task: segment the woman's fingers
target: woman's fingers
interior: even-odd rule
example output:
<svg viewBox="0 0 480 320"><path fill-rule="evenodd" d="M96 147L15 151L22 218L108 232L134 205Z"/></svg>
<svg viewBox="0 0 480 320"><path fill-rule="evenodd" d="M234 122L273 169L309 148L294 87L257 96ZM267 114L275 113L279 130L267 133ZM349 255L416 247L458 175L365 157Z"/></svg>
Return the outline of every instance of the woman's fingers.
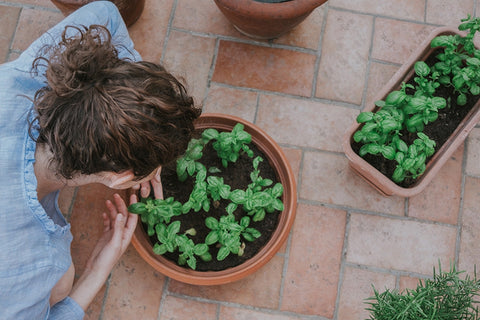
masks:
<svg viewBox="0 0 480 320"><path fill-rule="evenodd" d="M122 243L123 233L125 226L126 217L122 214L120 213L116 216L114 224L114 229L111 241L115 246L119 246L123 249Z"/></svg>
<svg viewBox="0 0 480 320"><path fill-rule="evenodd" d="M163 187L161 181L157 181L156 179L152 179L151 182L152 187L154 191L155 198L158 199L163 199Z"/></svg>

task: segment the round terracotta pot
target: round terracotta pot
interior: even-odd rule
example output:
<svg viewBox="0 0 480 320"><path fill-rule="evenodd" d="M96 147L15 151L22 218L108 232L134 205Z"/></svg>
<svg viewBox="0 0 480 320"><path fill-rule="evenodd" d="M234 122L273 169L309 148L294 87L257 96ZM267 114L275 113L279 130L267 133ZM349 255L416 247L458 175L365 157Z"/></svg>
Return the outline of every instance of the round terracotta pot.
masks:
<svg viewBox="0 0 480 320"><path fill-rule="evenodd" d="M145 0L109 0L117 6L127 27L135 23L141 15L144 8ZM68 15L77 9L86 4L96 0L51 0L54 5L65 15Z"/></svg>
<svg viewBox="0 0 480 320"><path fill-rule="evenodd" d="M276 38L288 32L304 20L313 10L328 0L291 0L279 3L270 3L253 0L214 0L219 9L234 26L240 32L250 37L260 39L271 39Z"/></svg>
<svg viewBox="0 0 480 320"><path fill-rule="evenodd" d="M160 273L181 282L197 285L216 285L230 283L241 279L255 272L269 261L281 247L287 238L295 218L297 202L295 178L291 168L283 152L276 142L263 131L250 122L234 116L214 113L210 114L204 114L196 121L195 128L200 129L213 128L224 131L231 131L237 123L241 123L245 126L244 130L252 135L252 141L264 154L266 158L277 173L277 177L284 187L283 199L284 209L280 214L277 228L267 243L255 256L238 266L220 271L197 271L179 266L175 263L161 256L155 254L152 249L152 245L141 223L137 225L132 241L133 245L143 259Z"/></svg>

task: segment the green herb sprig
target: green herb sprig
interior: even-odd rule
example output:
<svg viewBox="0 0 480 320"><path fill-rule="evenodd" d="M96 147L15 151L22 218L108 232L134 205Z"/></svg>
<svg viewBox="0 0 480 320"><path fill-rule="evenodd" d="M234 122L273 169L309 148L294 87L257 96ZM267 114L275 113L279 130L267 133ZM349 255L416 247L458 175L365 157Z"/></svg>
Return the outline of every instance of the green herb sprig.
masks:
<svg viewBox="0 0 480 320"><path fill-rule="evenodd" d="M438 273L433 269L433 279L420 280L416 289L407 289L402 292L387 289L380 294L374 287L374 296L365 300L369 306L365 309L370 311L370 320L475 320L479 319L479 312L476 298L479 296L480 288L480 280L477 280L475 271L473 279L466 275L462 280L460 277L461 272L452 265L449 272L443 272L440 265Z"/></svg>

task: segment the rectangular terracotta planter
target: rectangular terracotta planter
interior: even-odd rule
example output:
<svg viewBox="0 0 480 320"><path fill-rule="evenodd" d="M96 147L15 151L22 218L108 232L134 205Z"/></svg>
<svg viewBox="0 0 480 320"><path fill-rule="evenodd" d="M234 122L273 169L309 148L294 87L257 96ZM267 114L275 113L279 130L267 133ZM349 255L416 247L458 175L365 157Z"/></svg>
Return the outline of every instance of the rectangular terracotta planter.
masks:
<svg viewBox="0 0 480 320"><path fill-rule="evenodd" d="M352 150L353 135L361 125L356 122L345 135L343 143L343 148L348 159L351 168L382 194L387 196L394 195L405 197L411 197L423 191L443 165L450 157L455 150L461 145L469 133L480 120L480 97L476 104L445 143L433 156L426 165L426 170L413 186L406 188L399 186L371 165L356 153ZM413 67L416 61L425 61L428 56L435 50L430 47L431 40L440 35L464 34L453 28L442 27L434 30L416 52L413 53L408 60L395 74L390 80L381 90L374 101L380 100L384 100L389 93L400 88L402 83L408 81L414 73ZM373 104L366 107L363 111L374 111L379 108Z"/></svg>

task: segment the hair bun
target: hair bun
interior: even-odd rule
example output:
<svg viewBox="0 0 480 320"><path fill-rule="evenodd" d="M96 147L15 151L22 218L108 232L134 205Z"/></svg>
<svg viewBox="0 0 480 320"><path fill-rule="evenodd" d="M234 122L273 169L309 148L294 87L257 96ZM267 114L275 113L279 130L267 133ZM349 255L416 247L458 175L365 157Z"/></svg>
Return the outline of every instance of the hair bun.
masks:
<svg viewBox="0 0 480 320"><path fill-rule="evenodd" d="M47 62L47 66L46 75L48 86L60 96L71 96L79 92L85 91L104 83L108 73L108 69L115 65L119 60L117 51L111 43L111 36L109 32L105 27L98 25L93 25L88 27L84 27L67 26L62 34L61 41L55 46L49 48L50 58L36 58L39 60L43 60Z"/></svg>

